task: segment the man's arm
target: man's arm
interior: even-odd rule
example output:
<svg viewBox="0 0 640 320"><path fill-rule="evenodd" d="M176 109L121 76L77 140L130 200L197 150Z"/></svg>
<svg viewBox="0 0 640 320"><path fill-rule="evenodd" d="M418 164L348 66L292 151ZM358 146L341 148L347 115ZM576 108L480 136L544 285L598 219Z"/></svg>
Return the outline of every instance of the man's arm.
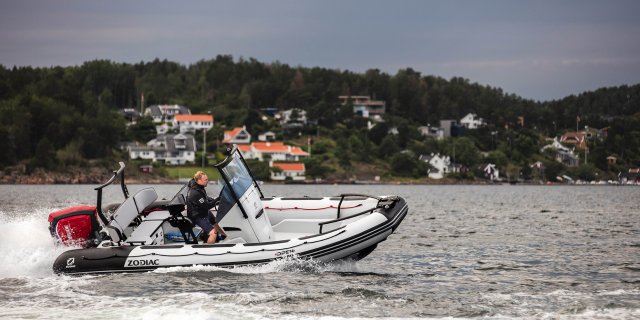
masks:
<svg viewBox="0 0 640 320"><path fill-rule="evenodd" d="M215 205L219 202L219 198L215 198L215 199L208 196L206 198L205 205L204 205L207 209L211 209L211 208L215 207Z"/></svg>

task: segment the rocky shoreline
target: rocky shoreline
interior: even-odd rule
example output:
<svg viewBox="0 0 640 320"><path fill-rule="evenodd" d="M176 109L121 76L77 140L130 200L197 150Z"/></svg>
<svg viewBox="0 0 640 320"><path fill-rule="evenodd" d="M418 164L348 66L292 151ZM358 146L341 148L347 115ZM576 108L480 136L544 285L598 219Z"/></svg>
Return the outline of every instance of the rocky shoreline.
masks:
<svg viewBox="0 0 640 320"><path fill-rule="evenodd" d="M36 168L32 172L28 172L25 164L12 167L6 168L0 172L0 185L30 184L34 185L39 184L43 185L48 184L101 184L110 179L114 172L109 169L97 166L93 167L78 167L70 166L61 171L50 171L40 168ZM394 180L361 180L351 179L347 180L335 179L330 179L319 181L291 181L277 182L271 181L268 183L297 184L314 185L312 184L367 185L379 184L382 185L495 185L508 184L508 182L491 183L485 180L458 180L448 179L434 180L426 178L422 179ZM148 173L134 172L125 177L127 184L167 184L184 183L184 181L179 181L175 178L170 178ZM517 184L526 185L542 185L542 182L530 182L520 182Z"/></svg>
<svg viewBox="0 0 640 320"><path fill-rule="evenodd" d="M112 176L113 172L103 168L97 167L82 168L80 167L68 167L63 171L48 171L41 168L36 168L31 172L27 172L25 165L10 168L0 172L0 184L100 184L105 182ZM133 184L147 184L170 183L176 183L175 179L168 178L152 175L135 175L126 177L126 182Z"/></svg>

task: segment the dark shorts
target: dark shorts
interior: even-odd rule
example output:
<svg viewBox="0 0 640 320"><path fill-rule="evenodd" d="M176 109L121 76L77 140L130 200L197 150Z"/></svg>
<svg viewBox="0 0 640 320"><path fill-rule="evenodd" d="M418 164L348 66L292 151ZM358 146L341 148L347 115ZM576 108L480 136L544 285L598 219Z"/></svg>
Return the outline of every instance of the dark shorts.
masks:
<svg viewBox="0 0 640 320"><path fill-rule="evenodd" d="M194 223L200 227L207 236L211 231L213 228L213 226L210 221L208 217L198 217L194 219Z"/></svg>

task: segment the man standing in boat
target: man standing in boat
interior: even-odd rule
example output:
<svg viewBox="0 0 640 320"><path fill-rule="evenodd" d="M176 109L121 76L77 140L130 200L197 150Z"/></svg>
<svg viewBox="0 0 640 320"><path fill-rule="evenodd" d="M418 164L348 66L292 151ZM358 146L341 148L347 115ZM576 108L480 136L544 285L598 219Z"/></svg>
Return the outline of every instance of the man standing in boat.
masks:
<svg viewBox="0 0 640 320"><path fill-rule="evenodd" d="M187 197L187 214L190 219L203 230L204 234L208 235L207 242L209 244L215 243L218 239L218 235L219 233L222 239L226 238L226 235L217 223L211 223L215 220L210 211L216 204L218 200L208 196L205 188L208 184L208 177L203 171L198 171L194 174L194 178L189 183L189 189Z"/></svg>

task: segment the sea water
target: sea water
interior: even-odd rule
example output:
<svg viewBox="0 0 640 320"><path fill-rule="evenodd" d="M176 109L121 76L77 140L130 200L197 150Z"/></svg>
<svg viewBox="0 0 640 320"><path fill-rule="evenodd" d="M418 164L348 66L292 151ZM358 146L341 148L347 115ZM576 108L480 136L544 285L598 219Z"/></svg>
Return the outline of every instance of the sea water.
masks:
<svg viewBox="0 0 640 320"><path fill-rule="evenodd" d="M0 186L0 318L13 319L366 319L378 318L517 319L640 319L640 188L617 186L400 186L393 185L353 186L297 186L267 184L262 186L265 196L320 196L344 193L395 194L405 198L411 210L399 228L370 255L361 261L342 261L324 264L313 261L284 260L257 267L222 268L203 266L168 268L145 273L71 276L54 275L50 267L58 254L67 249L54 246L48 230L47 215L51 212L71 205L95 203L95 186L84 185L74 186ZM161 197L170 197L179 189L179 185L154 185ZM119 188L105 192L105 204L122 200ZM147 186L131 185L132 193ZM218 193L217 186L210 186L209 193Z"/></svg>

